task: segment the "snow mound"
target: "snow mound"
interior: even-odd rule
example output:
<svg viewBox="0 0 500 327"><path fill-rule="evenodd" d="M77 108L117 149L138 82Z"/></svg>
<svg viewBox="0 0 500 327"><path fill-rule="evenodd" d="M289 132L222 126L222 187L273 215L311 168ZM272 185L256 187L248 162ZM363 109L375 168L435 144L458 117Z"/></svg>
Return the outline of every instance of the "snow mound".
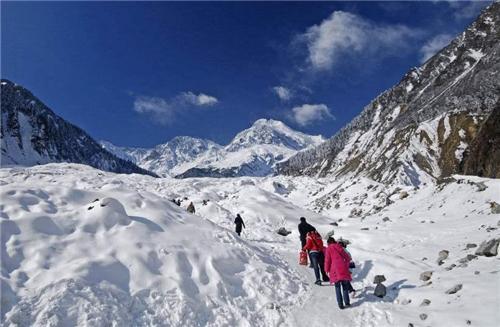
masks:
<svg viewBox="0 0 500 327"><path fill-rule="evenodd" d="M163 181L139 175L127 176L104 173L85 166L71 164L51 164L30 168L0 169L2 205L0 209L2 236L2 293L8 295L2 298L2 320L6 326L81 325L85 326L124 325L214 326L240 325L245 326L279 324L290 307L295 304L305 288L296 271L274 253L239 238L233 233L202 217L189 214L166 198L151 193L150 189L160 189Z"/></svg>

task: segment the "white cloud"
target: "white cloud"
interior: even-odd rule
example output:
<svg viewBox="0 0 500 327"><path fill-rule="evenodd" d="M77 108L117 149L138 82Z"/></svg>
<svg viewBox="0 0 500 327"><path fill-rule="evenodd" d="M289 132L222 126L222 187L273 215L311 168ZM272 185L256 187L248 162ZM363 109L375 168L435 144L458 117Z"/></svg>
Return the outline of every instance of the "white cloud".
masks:
<svg viewBox="0 0 500 327"><path fill-rule="evenodd" d="M179 114L195 107L209 107L219 103L218 99L212 96L201 93L197 95L189 90L188 92L184 92L170 99L166 99L158 97L142 96L137 96L134 101L133 107L136 112L143 114L148 114L152 116L154 120L161 124L168 124L173 122L177 119Z"/></svg>
<svg viewBox="0 0 500 327"><path fill-rule="evenodd" d="M325 119L334 119L334 117L331 113L329 108L324 104L303 104L303 105L292 108L292 117L294 121L298 124L302 126L306 126L311 124L314 122L319 121Z"/></svg>
<svg viewBox="0 0 500 327"><path fill-rule="evenodd" d="M426 61L430 58L436 53L450 43L450 42L453 38L453 36L449 34L439 34L426 42L422 47L420 50L421 56L421 61L422 63Z"/></svg>
<svg viewBox="0 0 500 327"><path fill-rule="evenodd" d="M281 86L277 86L273 87L273 89L274 93L283 101L289 101L292 97L292 93L288 88Z"/></svg>
<svg viewBox="0 0 500 327"><path fill-rule="evenodd" d="M343 55L350 55L364 53L384 55L384 54L397 53L403 48L408 46L411 40L420 34L419 30L414 30L402 25L383 25L372 22L354 14L342 11L335 11L327 19L323 20L320 24L309 27L305 33L298 36L297 40L301 43L305 43L308 52L307 59L309 66L316 70L330 70Z"/></svg>
<svg viewBox="0 0 500 327"><path fill-rule="evenodd" d="M180 95L180 100L186 101L189 104L197 106L212 106L218 103L218 99L212 96L201 93L197 95L192 92L188 91L190 92L185 92Z"/></svg>

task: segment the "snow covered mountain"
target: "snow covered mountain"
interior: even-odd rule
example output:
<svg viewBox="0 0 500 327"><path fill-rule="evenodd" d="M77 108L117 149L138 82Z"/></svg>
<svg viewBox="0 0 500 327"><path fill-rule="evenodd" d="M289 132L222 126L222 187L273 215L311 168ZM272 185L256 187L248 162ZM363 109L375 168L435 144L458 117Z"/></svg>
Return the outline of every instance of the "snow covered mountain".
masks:
<svg viewBox="0 0 500 327"><path fill-rule="evenodd" d="M163 176L176 176L181 178L192 177L225 177L248 176L264 176L272 173L276 163L289 157L303 149L320 144L324 139L320 136L312 136L293 130L280 121L263 119L259 119L249 128L237 134L228 145L222 146L211 141L184 136L175 138L165 144L161 144L151 149L117 147L108 142L101 142L102 146L117 156L135 163L141 167Z"/></svg>
<svg viewBox="0 0 500 327"><path fill-rule="evenodd" d="M130 162L119 158L104 149L85 132L58 116L30 92L21 86L2 78L1 83L2 122L1 127L1 165L16 165L29 166L54 162L70 162L86 164L99 169L119 173L134 173L155 175Z"/></svg>
<svg viewBox="0 0 500 327"><path fill-rule="evenodd" d="M196 165L192 168L177 176L181 178L192 177L226 177L249 176L265 176L271 174L276 163L286 159L303 149L318 145L325 140L320 136L312 136L294 130L287 126L282 122L270 119L259 119L249 128L237 134L230 143L218 152L216 156L210 155L204 155L198 158Z"/></svg>
<svg viewBox="0 0 500 327"><path fill-rule="evenodd" d="M418 68L411 69L399 83L376 98L351 122L325 143L313 149L299 153L286 162L279 164L277 169L279 173L293 175L317 175L322 176L363 175L384 183L400 183L416 185L462 171L467 167L467 173L492 177L500 177L500 152L496 144L496 151L487 152L483 142L474 141L479 136L485 141L490 138L498 138L498 122L492 121L498 119L500 91L500 2L495 2L484 10L475 22L447 46ZM483 157L482 162L468 163L479 150Z"/></svg>

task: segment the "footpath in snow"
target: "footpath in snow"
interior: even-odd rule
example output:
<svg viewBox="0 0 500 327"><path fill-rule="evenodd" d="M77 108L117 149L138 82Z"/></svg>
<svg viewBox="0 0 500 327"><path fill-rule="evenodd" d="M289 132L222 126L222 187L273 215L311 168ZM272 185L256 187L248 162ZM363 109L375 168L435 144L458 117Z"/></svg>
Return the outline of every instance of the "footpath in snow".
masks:
<svg viewBox="0 0 500 327"><path fill-rule="evenodd" d="M498 227L500 217L489 204L499 200L500 181L460 176L444 184L423 186L419 189L407 187L389 189L372 181L361 179L340 181L282 177L221 179L156 179L145 176L105 173L82 165L51 164L29 168L0 169L2 203L0 210L2 237L2 323L7 326L134 325L179 326L393 326L495 326L498 321L499 287L499 257L475 255L483 241L500 239ZM352 243L349 248L357 267L353 272L353 285L358 291L350 309L338 310L333 285L315 286L313 270L298 265L299 242L296 224L302 215L324 235L333 229L335 237L348 238ZM387 295L382 299L373 296L373 277L380 274L386 277ZM235 213L241 213L247 227L239 239L232 230ZM193 216L184 210L191 201L195 204L196 212ZM275 233L281 226L293 232L285 237ZM438 252L448 250L448 257L438 264ZM419 276L426 271L432 271L430 279L423 281ZM170 202L172 198L185 199L180 207ZM459 284L462 288L452 295L446 292Z"/></svg>

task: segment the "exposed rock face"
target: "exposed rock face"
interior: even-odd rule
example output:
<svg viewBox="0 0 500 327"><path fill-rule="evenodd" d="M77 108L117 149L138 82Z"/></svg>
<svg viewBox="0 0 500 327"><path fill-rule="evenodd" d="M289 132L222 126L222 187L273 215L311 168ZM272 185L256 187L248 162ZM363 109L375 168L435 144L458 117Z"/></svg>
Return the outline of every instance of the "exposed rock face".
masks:
<svg viewBox="0 0 500 327"><path fill-rule="evenodd" d="M500 3L496 2L488 7L469 28L420 67L410 70L399 83L376 98L351 122L325 143L313 149L299 153L276 167L279 173L290 175L328 175L339 176L347 174L364 175L384 183L403 183L417 185L423 182L445 177L461 171L462 161L465 170L475 174L494 175L500 167L500 160L491 159L497 154L487 152L481 144L497 132L492 128L498 124L497 113L492 114L500 97ZM472 159L472 154L478 154L480 159ZM470 154L465 153L469 147Z"/></svg>
<svg viewBox="0 0 500 327"><path fill-rule="evenodd" d="M500 178L500 102L497 102L496 107L482 125L476 137L465 152L461 172L467 175L474 175L492 178Z"/></svg>
<svg viewBox="0 0 500 327"><path fill-rule="evenodd" d="M500 239L490 239L492 240L485 241L481 244L475 253L476 255L483 256L491 257L492 256L496 256L498 253L498 248L500 243Z"/></svg>
<svg viewBox="0 0 500 327"><path fill-rule="evenodd" d="M69 162L89 165L98 169L119 173L134 173L156 175L145 170L128 161L119 158L102 148L94 139L81 129L62 119L25 88L10 81L2 79L1 84L2 121L0 134L1 138L1 165L16 165L29 166L54 162Z"/></svg>

